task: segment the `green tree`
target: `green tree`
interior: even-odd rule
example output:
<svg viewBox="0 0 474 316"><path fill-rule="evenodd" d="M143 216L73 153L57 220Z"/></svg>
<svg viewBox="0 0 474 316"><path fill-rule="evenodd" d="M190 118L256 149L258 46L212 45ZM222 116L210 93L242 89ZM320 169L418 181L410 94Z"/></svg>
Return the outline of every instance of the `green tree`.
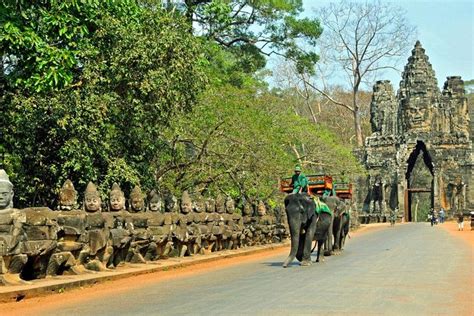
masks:
<svg viewBox="0 0 474 316"><path fill-rule="evenodd" d="M276 54L292 60L296 63L299 70L304 71L311 71L318 58L316 53L307 47L314 47L322 30L317 19L298 17L303 10L301 0L256 0L252 1L244 0L183 0L176 5L169 2L168 7L182 12L194 28L194 33L217 43L238 57L239 67L248 73L252 73L265 66L265 56Z"/></svg>
<svg viewBox="0 0 474 316"><path fill-rule="evenodd" d="M288 175L299 160L308 172L318 172L323 170L329 173L353 173L361 170L348 148L338 144L336 136L323 127L315 127L308 120L297 115L287 105L287 100L268 92L252 89L238 89L229 85L206 94L205 99L190 115L183 116L167 129L166 134L170 144L168 152L161 154L157 163L157 176L160 183L178 194L183 190L195 189L204 193L212 193L223 192L234 197L243 195L249 198L275 198L278 189L277 182L280 177Z"/></svg>
<svg viewBox="0 0 474 316"><path fill-rule="evenodd" d="M56 190L66 178L71 178L78 186L78 192L82 191L89 180L100 183L104 191L111 187L112 181L119 181L129 187L139 181L148 188L154 185L154 173L149 164L164 145L160 136L161 129L177 114L189 111L198 100L198 96L206 84L206 76L202 70L205 60L201 52L201 42L186 31L187 25L185 21L163 10L147 10L138 6L133 18L112 13L98 6L94 22L95 30L88 34L88 47L81 50L80 71L73 85L59 85L36 92L26 84L16 89L10 89L0 105L2 112L0 130L2 145L0 154L2 167L6 168L16 186L16 205L52 205L56 197ZM24 64L17 63L14 71L21 74ZM41 86L49 84L42 81Z"/></svg>
<svg viewBox="0 0 474 316"><path fill-rule="evenodd" d="M135 19L141 10L135 0L114 1L110 0L93 0L89 1L73 0L64 1L58 0L43 0L39 1L17 0L5 0L0 7L0 54L3 58L2 74L10 86L27 88L28 90L37 92L64 87L79 81L83 62L92 55L98 53L90 39L97 33L101 31L101 24L104 17L109 16L115 17L125 22Z"/></svg>

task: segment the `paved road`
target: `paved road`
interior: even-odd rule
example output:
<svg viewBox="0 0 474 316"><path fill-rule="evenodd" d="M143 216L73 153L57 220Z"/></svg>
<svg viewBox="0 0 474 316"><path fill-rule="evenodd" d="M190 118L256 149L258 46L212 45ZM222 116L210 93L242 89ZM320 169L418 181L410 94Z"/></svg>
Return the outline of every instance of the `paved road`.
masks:
<svg viewBox="0 0 474 316"><path fill-rule="evenodd" d="M250 262L206 273L145 286L111 296L103 296L98 299L84 302L78 306L62 304L60 309L45 311L45 315L243 315L345 314L376 315L382 314L409 315L440 314L458 315L473 314L472 303L474 290L471 282L459 283L473 272L473 259L472 248L440 228L421 223L395 226L361 235L348 241L346 252L341 255L327 258L325 262L308 267L300 267L295 263L285 270L281 266L284 255L257 262Z"/></svg>

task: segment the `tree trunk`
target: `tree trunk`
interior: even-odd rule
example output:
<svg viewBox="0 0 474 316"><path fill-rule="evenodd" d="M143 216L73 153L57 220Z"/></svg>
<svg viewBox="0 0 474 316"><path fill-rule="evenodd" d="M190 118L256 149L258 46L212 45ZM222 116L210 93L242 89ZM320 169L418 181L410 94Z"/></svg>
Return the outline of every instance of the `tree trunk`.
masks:
<svg viewBox="0 0 474 316"><path fill-rule="evenodd" d="M361 125L360 110L358 105L357 98L358 88L354 86L353 93L353 109L354 109L353 113L354 117L354 125L357 144L360 147L362 147L364 143L361 127Z"/></svg>

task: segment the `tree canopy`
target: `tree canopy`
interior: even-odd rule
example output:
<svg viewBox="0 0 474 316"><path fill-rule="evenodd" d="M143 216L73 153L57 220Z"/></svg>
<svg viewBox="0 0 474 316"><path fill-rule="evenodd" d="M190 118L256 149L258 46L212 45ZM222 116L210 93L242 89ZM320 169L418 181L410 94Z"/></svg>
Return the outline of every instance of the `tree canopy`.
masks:
<svg viewBox="0 0 474 316"><path fill-rule="evenodd" d="M316 20L298 19L302 2L285 1L184 1L180 7L155 0L91 1L72 0L68 1L43 0L39 1L8 1L1 8L0 44L2 59L0 86L3 92L0 101L0 167L6 169L15 187L15 202L17 206L38 205L54 206L58 189L66 178L72 179L81 194L89 181L96 182L104 195L114 182L120 182L126 193L139 182L146 191L155 188L169 190L177 194L186 189L209 194L220 192L233 196L243 195L250 198L275 198L278 178L289 173L296 162L302 163L307 172L323 170L332 173L360 173L360 168L347 147L339 144L337 136L322 125L315 127L307 119L296 114L287 104L298 101L268 89L266 82L262 80L265 57L274 50L305 68L317 60L315 53L301 51L300 40L314 41L322 30Z"/></svg>

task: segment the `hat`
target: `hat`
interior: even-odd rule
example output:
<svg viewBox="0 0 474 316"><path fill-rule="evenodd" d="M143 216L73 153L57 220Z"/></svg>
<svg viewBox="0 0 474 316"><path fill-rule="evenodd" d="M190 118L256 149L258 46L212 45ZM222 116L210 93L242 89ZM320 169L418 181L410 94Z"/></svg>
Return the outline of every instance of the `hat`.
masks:
<svg viewBox="0 0 474 316"><path fill-rule="evenodd" d="M296 165L294 169L294 171L301 171L301 167L298 165Z"/></svg>

